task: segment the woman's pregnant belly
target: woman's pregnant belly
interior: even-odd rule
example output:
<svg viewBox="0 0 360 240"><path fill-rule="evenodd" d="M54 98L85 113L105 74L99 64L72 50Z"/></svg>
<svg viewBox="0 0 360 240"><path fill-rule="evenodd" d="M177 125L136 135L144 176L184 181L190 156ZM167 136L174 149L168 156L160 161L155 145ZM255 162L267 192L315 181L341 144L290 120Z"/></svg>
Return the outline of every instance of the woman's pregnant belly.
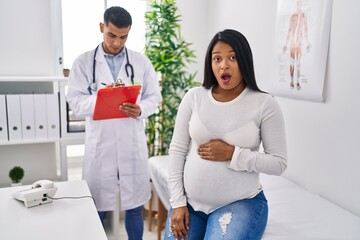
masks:
<svg viewBox="0 0 360 240"><path fill-rule="evenodd" d="M218 208L235 201L252 197L258 193L261 189L261 185L259 183L259 177L257 173L253 173L242 171L235 171L227 167L229 161L210 161L201 159L197 153L197 146L192 146L191 151L188 156L185 164L184 175L184 186L188 201L195 210L201 211L208 213Z"/></svg>

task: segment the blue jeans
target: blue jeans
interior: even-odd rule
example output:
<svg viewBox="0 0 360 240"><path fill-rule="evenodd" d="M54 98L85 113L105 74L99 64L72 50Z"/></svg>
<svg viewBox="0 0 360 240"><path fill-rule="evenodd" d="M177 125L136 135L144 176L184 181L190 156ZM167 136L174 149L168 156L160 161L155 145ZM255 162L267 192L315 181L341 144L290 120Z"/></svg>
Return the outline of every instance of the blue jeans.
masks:
<svg viewBox="0 0 360 240"><path fill-rule="evenodd" d="M128 238L128 240L142 240L144 226L142 210L143 210L143 206L141 206L136 208L128 210L125 210L125 227L127 232ZM106 216L107 212L98 212L100 218L102 223L103 223L104 220Z"/></svg>
<svg viewBox="0 0 360 240"><path fill-rule="evenodd" d="M263 192L261 192L252 199L246 199L237 201L216 210L208 215L199 211L195 211L188 203L188 207L190 218L190 226L188 232L188 236L187 240L248 240L255 240L260 239L264 232L267 223L268 213L268 208L267 201ZM172 209L170 209L166 225L164 240L173 240L174 238L171 232L170 223Z"/></svg>

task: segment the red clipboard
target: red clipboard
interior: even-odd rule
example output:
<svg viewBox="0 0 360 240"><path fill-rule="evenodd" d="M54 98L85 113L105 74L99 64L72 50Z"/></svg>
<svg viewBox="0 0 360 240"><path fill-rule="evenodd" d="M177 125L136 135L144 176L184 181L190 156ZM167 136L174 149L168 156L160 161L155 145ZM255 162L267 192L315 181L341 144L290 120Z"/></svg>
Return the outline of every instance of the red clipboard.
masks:
<svg viewBox="0 0 360 240"><path fill-rule="evenodd" d="M118 118L126 118L129 116L122 112L119 108L120 105L125 102L136 103L138 97L141 89L141 85L135 85L131 86L126 86L110 88L103 88L98 90L97 95L93 116L93 120L98 120Z"/></svg>

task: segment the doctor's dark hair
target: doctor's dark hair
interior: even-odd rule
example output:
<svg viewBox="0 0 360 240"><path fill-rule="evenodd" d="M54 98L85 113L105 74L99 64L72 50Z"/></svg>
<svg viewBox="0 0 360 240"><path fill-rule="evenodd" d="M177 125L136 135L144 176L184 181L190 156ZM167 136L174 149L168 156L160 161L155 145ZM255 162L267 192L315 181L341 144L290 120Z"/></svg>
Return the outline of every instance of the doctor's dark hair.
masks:
<svg viewBox="0 0 360 240"><path fill-rule="evenodd" d="M221 41L226 43L230 45L234 50L239 68L243 77L243 80L246 86L251 89L262 92L258 87L256 82L253 62L253 58L251 48L247 40L244 35L239 32L235 30L230 29L226 29L215 34L209 45L207 50L205 59L204 76L204 80L202 86L209 90L212 86L216 85L217 87L218 83L215 76L212 70L212 52L214 47L217 42Z"/></svg>
<svg viewBox="0 0 360 240"><path fill-rule="evenodd" d="M107 27L109 22L110 22L116 26L118 28L126 28L132 25L132 20L131 16L129 12L123 8L118 6L114 6L116 7L111 7L107 9L106 10L104 14L104 23Z"/></svg>

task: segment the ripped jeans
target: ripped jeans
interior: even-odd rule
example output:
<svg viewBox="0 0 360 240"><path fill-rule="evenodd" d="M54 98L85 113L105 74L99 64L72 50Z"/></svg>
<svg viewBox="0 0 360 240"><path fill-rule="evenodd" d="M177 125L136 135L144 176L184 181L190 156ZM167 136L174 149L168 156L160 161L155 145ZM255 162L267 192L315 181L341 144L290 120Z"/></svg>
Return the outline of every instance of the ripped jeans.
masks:
<svg viewBox="0 0 360 240"><path fill-rule="evenodd" d="M245 199L237 201L216 210L210 214L206 214L200 211L195 211L188 203L188 208L190 216L190 226L188 232L188 236L187 240L255 240L260 239L264 232L267 223L268 213L268 208L267 201L262 190L261 192L251 199ZM169 210L166 226L164 240L173 240L174 238L171 232L170 225L170 221L172 209Z"/></svg>

